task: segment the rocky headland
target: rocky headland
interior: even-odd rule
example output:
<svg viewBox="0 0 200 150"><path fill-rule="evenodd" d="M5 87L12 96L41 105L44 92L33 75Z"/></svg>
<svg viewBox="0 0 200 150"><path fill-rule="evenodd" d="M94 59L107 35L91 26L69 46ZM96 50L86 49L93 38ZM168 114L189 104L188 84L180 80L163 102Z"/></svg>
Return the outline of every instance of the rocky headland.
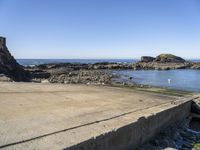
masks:
<svg viewBox="0 0 200 150"><path fill-rule="evenodd" d="M10 53L6 45L6 39L4 37L0 37L0 80L5 81L28 81L29 79L29 73L23 69L23 67L17 63L17 62L14 58Z"/></svg>

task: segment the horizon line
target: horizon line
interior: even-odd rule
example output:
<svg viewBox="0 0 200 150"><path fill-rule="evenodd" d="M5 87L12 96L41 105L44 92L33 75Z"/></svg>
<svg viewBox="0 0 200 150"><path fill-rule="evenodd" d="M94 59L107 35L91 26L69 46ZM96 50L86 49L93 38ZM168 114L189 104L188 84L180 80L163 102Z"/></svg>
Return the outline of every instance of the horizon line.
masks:
<svg viewBox="0 0 200 150"><path fill-rule="evenodd" d="M46 60L44 59L48 60L49 59L56 60L60 59L60 60L64 59L73 60L77 59L84 60L98 60L96 59L101 60L115 60L116 59L121 60L125 59L129 60L134 59L141 59L142 55L141 57L137 58L139 57L135 58L14 58L19 60L20 59L41 59ZM184 59L195 59L193 60L198 59L200 59L200 58L191 58L193 57L189 58L181 57Z"/></svg>

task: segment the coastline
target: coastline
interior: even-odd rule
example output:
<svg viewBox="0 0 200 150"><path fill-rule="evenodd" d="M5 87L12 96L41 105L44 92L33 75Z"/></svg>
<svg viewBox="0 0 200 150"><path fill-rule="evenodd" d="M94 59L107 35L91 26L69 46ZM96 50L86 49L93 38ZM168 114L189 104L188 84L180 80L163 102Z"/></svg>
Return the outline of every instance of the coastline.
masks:
<svg viewBox="0 0 200 150"><path fill-rule="evenodd" d="M120 75L110 73L116 70L165 70L188 69L200 69L200 62L193 62L187 61L180 57L170 54L161 54L156 57L142 56L140 61L129 63L105 62L85 63L79 62L71 63L73 62L59 63L55 63L43 64L31 66L24 66L24 70L30 73L30 77L34 80L35 78L39 82L39 80L43 78L48 79L48 82L53 83L57 82L60 83L64 83L69 84L73 83L78 84L76 83L93 84L115 84L114 80ZM119 84L127 84L126 82L118 80Z"/></svg>
<svg viewBox="0 0 200 150"><path fill-rule="evenodd" d="M181 90L175 89L164 88L155 86L143 85L137 84L133 84L135 85L111 85L109 86L114 87L125 88L135 90L143 92L147 92L151 93L160 94L172 96L184 97L191 96L197 93L194 92Z"/></svg>
<svg viewBox="0 0 200 150"><path fill-rule="evenodd" d="M148 84L143 84L137 83L134 76L130 76L124 77L127 79L122 79L123 75L118 72L122 71L153 70L185 70L189 68L184 68L174 69L173 65L178 63L158 63L161 64L165 64L165 66L171 66L172 69L159 69L146 68L146 66L143 70L140 66L140 70L131 68L137 64L145 64L142 62L138 62L134 64L113 63L107 62L103 62L101 63L90 64L76 63L64 63L46 64L38 65L30 67L30 66L25 67L23 68L31 74L31 82L46 83L53 83L74 84L82 84L91 85L89 84L98 85L125 85L141 87L148 87ZM195 67L191 67L190 70L199 70L193 68ZM182 65L186 63L181 63Z"/></svg>
<svg viewBox="0 0 200 150"><path fill-rule="evenodd" d="M159 70L182 69L199 69L200 63L194 63L188 62L179 57L172 55L160 55L155 58L146 57L142 57L140 62L132 63L121 63L103 62L91 64L77 63L58 63L44 64L33 66L23 66L19 65L9 52L4 42L2 48L2 62L0 68L0 81L11 82L16 83L1 83L1 110L5 115L0 116L4 119L8 119L4 127L2 123L2 132L5 137L10 137L1 143L0 148L6 148L10 146L23 146L27 148L27 143L30 147L30 140L34 147L40 146L49 147L49 144L46 144L40 139L45 138L52 143L52 147L60 147L59 142L65 142L62 147L68 147L88 141L93 136L96 140L100 136L106 137L110 133L116 135L113 137L115 140L120 130L112 130L118 128L124 129L131 124L139 126L131 129L137 131L137 127L143 130L144 124L147 127L143 134L149 133L152 129L152 137L146 137L139 134L130 134L138 140L130 140L130 142L135 144L135 147L144 144L140 142L140 138L145 138L146 143L158 133L176 121L180 122L190 114L190 109L193 102L193 96L197 93L182 90L178 90L140 84L136 84L133 77L130 77L126 80L121 80L120 75L112 72L118 70ZM85 133L90 125L96 130L102 129L102 133L96 132L89 132ZM68 137L74 137L74 143L66 143L69 141ZM30 132L22 132L24 128L28 128ZM11 129L14 135L8 134ZM77 130L71 134L71 129ZM69 136L61 134L66 132ZM180 147L186 146L181 143ZM130 118L125 116L131 114ZM131 120L136 116L135 121ZM121 133L127 136L126 132ZM180 100L180 104L175 102ZM127 123L127 118L131 119ZM154 125L149 127L149 123ZM157 125L157 130L153 127ZM188 147L192 147L190 142ZM156 140L158 143L163 141ZM158 122L155 124L155 118ZM125 143L125 147L129 146ZM193 135L194 139L197 136ZM164 145L169 147L169 144ZM22 140L24 142L17 142ZM65 130L62 128L68 128ZM58 134L59 138L56 137Z"/></svg>

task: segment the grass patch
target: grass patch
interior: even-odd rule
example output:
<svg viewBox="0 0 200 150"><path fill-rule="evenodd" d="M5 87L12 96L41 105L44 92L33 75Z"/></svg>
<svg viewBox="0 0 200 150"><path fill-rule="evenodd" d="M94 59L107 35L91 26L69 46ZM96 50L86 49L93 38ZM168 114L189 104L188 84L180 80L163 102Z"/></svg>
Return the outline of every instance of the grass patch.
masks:
<svg viewBox="0 0 200 150"><path fill-rule="evenodd" d="M200 150L200 143L195 143L197 144L194 144L193 148L196 150Z"/></svg>

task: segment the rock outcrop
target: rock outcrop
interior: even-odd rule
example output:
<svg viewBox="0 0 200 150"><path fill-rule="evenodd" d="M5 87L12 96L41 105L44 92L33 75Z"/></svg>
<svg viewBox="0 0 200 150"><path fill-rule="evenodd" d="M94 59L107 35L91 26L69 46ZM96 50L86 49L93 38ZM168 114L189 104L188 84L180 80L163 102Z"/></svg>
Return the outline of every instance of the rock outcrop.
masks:
<svg viewBox="0 0 200 150"><path fill-rule="evenodd" d="M147 62L145 63L152 62L156 59L154 57L146 56L142 56L141 58L141 62Z"/></svg>
<svg viewBox="0 0 200 150"><path fill-rule="evenodd" d="M182 63L186 62L183 58L170 54L160 54L160 55L156 57L155 61L157 62L164 63Z"/></svg>
<svg viewBox="0 0 200 150"><path fill-rule="evenodd" d="M192 64L191 69L200 69L200 62L196 62Z"/></svg>
<svg viewBox="0 0 200 150"><path fill-rule="evenodd" d="M135 70L164 70L179 69L190 69L192 64L188 62L184 63L163 63L153 62L149 63L139 62L133 65Z"/></svg>
<svg viewBox="0 0 200 150"><path fill-rule="evenodd" d="M99 85L110 84L112 83L112 79L114 76L111 72L107 71L97 70L81 70L77 71L72 71L67 73L61 74L55 74L51 75L51 77L47 80L51 83L57 83L74 84L92 84Z"/></svg>
<svg viewBox="0 0 200 150"><path fill-rule="evenodd" d="M0 74L3 74L8 77L15 81L28 81L28 73L24 70L22 66L18 64L14 58L10 53L6 45L6 39L4 37L0 37Z"/></svg>
<svg viewBox="0 0 200 150"><path fill-rule="evenodd" d="M161 54L154 58L154 57L145 56L141 57L141 61L133 65L135 70L155 70L153 69L159 70L163 70L178 69L182 69L191 68L191 67L193 64L192 63L187 61L180 57L170 54Z"/></svg>
<svg viewBox="0 0 200 150"><path fill-rule="evenodd" d="M109 84L113 81L111 81L114 76L112 73L105 64L94 64L96 65L90 64L89 64L69 63L62 63L58 64L47 64L31 67L26 67L26 70L30 72L32 79L33 82L40 82L47 81L51 83L56 83L75 84L103 84L101 85L108 84Z"/></svg>

